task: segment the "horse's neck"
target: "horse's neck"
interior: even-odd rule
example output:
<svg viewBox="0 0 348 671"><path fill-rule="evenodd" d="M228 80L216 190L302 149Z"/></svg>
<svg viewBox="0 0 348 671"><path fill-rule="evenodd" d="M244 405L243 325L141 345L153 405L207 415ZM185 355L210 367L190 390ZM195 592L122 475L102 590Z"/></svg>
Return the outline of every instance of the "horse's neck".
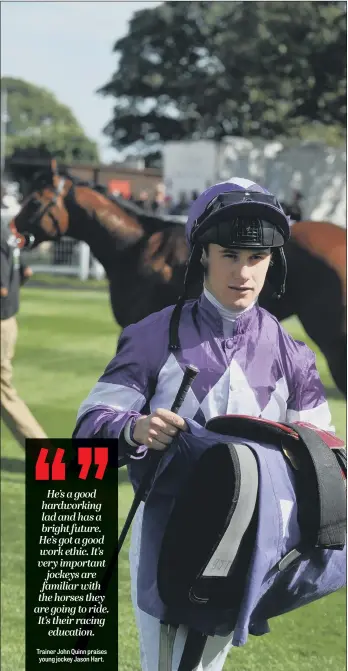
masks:
<svg viewBox="0 0 348 671"><path fill-rule="evenodd" d="M103 266L108 275L115 261L115 245L112 234L101 224L99 220L80 208L70 216L70 225L66 235L77 240L85 242L88 244L93 255Z"/></svg>

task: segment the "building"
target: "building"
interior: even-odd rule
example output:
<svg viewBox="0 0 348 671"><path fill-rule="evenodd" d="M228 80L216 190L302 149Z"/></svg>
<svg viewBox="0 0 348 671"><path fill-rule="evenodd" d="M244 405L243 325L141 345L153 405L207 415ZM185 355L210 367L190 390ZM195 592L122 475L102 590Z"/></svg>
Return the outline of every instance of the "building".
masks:
<svg viewBox="0 0 348 671"><path fill-rule="evenodd" d="M126 197L131 194L137 198L142 190L148 191L151 198L157 183L162 181L162 171L158 169L150 168L139 169L122 163L107 165L102 164L98 165L93 164L75 163L68 164L63 162L58 164L58 168L66 170L72 175L82 180L97 184L100 184L113 190L118 190ZM45 158L40 159L34 158L30 159L26 159L18 157L14 157L6 160L6 172L12 177L10 178L19 183L21 192L24 197L28 194L34 175L41 170L46 170L49 164L49 159Z"/></svg>

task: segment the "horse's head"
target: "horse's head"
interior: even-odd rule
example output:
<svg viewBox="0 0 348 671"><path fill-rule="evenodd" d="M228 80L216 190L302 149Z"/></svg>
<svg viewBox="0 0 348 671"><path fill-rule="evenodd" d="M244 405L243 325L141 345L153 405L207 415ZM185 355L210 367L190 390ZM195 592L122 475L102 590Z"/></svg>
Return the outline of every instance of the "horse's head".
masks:
<svg viewBox="0 0 348 671"><path fill-rule="evenodd" d="M70 180L60 175L58 171L56 161L52 159L48 172L41 173L34 183L35 190L24 200L20 212L10 221L10 229L17 238L20 247L35 247L44 241L50 240L55 241L67 233L69 225L69 214L64 200L72 185Z"/></svg>

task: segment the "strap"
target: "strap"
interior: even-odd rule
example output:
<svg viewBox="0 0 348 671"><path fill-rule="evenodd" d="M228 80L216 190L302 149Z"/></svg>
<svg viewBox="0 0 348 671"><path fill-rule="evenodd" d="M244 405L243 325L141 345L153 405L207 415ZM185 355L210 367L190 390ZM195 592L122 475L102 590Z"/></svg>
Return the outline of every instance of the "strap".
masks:
<svg viewBox="0 0 348 671"><path fill-rule="evenodd" d="M197 671L198 668L203 655L204 650L208 636L198 631L189 628L181 660L177 671Z"/></svg>
<svg viewBox="0 0 348 671"><path fill-rule="evenodd" d="M236 480L233 505L231 509L230 518L219 543L215 548L209 560L202 573L202 577L227 577L236 558L245 533L250 524L255 509L258 491L258 467L256 458L250 448L246 445L235 443L229 443L228 447L232 460L237 461L235 466ZM191 597L193 591L191 587Z"/></svg>
<svg viewBox="0 0 348 671"><path fill-rule="evenodd" d="M172 664L173 654L175 639L178 627L174 625L168 624L161 622L160 625L159 652L158 667L158 671L172 671Z"/></svg>
<svg viewBox="0 0 348 671"><path fill-rule="evenodd" d="M322 549L343 549L346 541L346 492L344 479L346 475L346 453L343 441L335 435L304 422L288 423L279 423L246 416L232 415L213 418L206 425L206 429L227 435L233 435L259 442L279 443L294 455L298 467L295 471L297 488L298 508L298 518L302 538L300 554L314 547Z"/></svg>
<svg viewBox="0 0 348 671"><path fill-rule="evenodd" d="M346 479L347 477L347 457L346 450L341 448L336 450L335 449L335 453L336 457L341 469L343 477Z"/></svg>
<svg viewBox="0 0 348 671"><path fill-rule="evenodd" d="M299 462L299 468L296 472L298 487L298 514L299 524L304 542L310 546L322 549L343 549L346 541L346 495L345 484L334 451L328 448L327 444L319 434L308 427L297 424L289 424L288 426L296 431L301 439L300 443L293 441L292 449Z"/></svg>

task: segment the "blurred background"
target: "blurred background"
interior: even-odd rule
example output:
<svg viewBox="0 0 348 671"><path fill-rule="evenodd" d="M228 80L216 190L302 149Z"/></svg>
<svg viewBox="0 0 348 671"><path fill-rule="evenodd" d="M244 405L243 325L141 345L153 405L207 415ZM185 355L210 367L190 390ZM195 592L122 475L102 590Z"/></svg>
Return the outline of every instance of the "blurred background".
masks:
<svg viewBox="0 0 348 671"><path fill-rule="evenodd" d="M346 2L215 2L1 2L1 220L4 225L18 212L35 176L55 157L61 169L141 205L147 212L184 218L197 193L214 183L237 175L257 181L276 193L292 220L325 220L346 228ZM45 242L26 256L36 275L22 291L19 338L15 366L16 385L50 436L71 435L78 407L114 353L119 330L110 313L104 269L91 254L87 245L65 237L60 243ZM273 622L271 635L251 640L245 649L234 651L225 668L241 671L305 671L319 668L345 670L345 596L341 592ZM24 464L21 450L5 428L2 432L3 559L2 664L3 671L24 671ZM138 648L130 600L126 551L120 565L119 671L139 670ZM346 402L335 388L320 351L314 347L338 433L345 436ZM132 495L124 474L119 485L120 522L124 517ZM312 345L295 317L285 323L293 335Z"/></svg>
<svg viewBox="0 0 348 671"><path fill-rule="evenodd" d="M15 2L5 2L2 6L1 77L2 217L8 219L30 189L33 177L53 156L76 177L106 186L112 194L119 194L158 214L185 216L192 199L209 185L238 174L264 184L279 197L292 219L327 220L346 227L346 2L140 2ZM82 262L79 247L65 239L52 251L49 243L35 253L36 271L75 274L82 278L104 276L99 264Z"/></svg>

